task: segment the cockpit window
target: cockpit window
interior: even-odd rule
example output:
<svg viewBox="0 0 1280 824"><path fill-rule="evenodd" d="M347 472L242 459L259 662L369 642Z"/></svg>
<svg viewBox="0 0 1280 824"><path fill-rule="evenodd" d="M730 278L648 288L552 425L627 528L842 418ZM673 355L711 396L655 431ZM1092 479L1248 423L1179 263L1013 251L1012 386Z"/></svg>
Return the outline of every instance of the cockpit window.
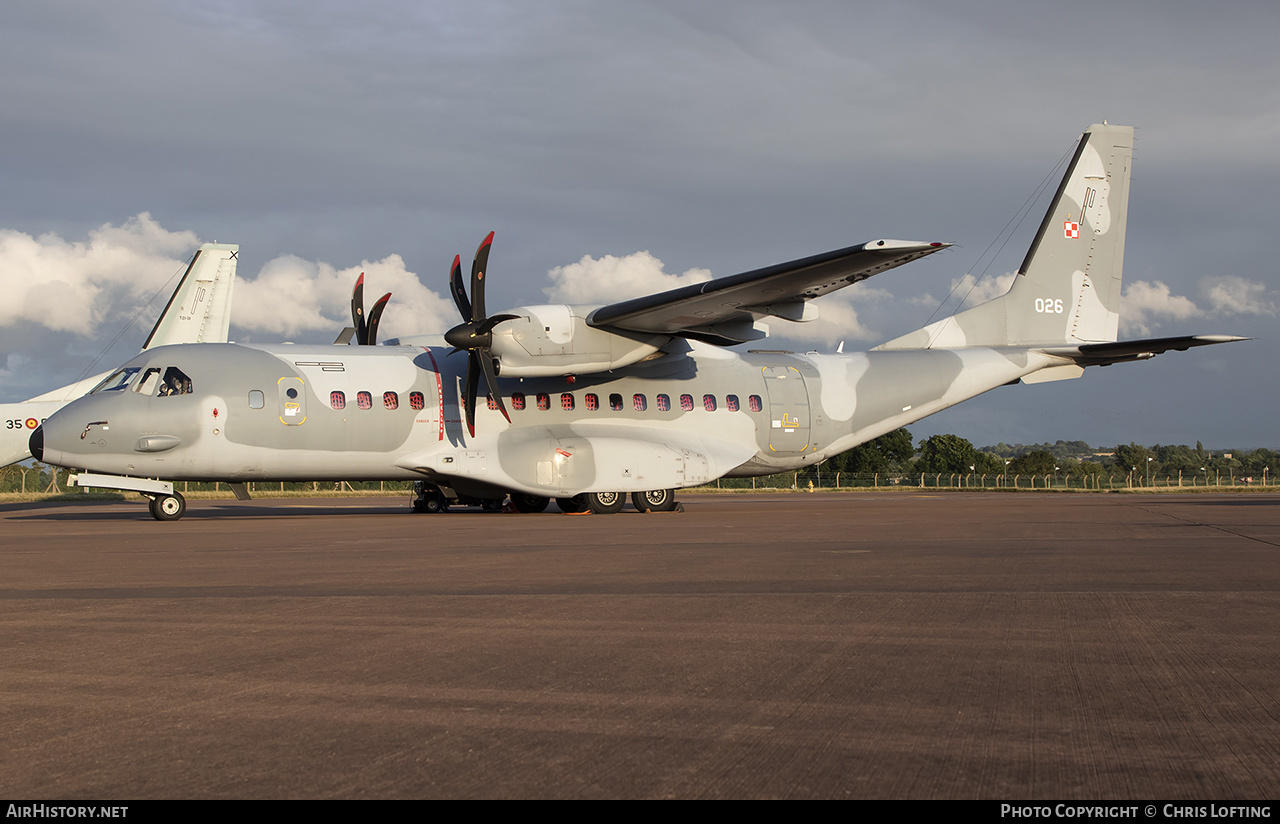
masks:
<svg viewBox="0 0 1280 824"><path fill-rule="evenodd" d="M192 380L177 367L167 367L160 388L159 395L162 397L189 394L193 392Z"/></svg>
<svg viewBox="0 0 1280 824"><path fill-rule="evenodd" d="M132 391L145 395L154 395L160 380L161 369L158 367L150 367L144 371L141 378L135 382Z"/></svg>
<svg viewBox="0 0 1280 824"><path fill-rule="evenodd" d="M96 387L90 394L101 392L120 391L128 387L137 374L141 371L141 367L127 367L119 370L111 375Z"/></svg>

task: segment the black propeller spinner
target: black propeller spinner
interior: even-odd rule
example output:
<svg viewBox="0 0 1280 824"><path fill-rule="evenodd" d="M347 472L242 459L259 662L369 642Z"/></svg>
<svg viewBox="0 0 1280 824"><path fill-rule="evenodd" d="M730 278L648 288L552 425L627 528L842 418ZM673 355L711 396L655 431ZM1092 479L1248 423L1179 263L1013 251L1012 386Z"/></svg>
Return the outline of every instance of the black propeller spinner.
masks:
<svg viewBox="0 0 1280 824"><path fill-rule="evenodd" d="M494 234L490 232L478 248L473 263L469 301L462 278L460 256L456 256L450 272L450 290L464 322L445 333L445 340L458 351L467 351L469 355L464 399L467 425L471 437L475 435L474 421L479 377L483 374L490 394L499 410L509 422L510 418L497 386L497 373L491 352L493 328L502 321L519 317L511 314L503 314L487 317L485 313L484 284L485 271Z"/></svg>
<svg viewBox="0 0 1280 824"><path fill-rule="evenodd" d="M389 292L380 298L373 306L366 319L363 306L363 296L364 275L362 271L354 287L351 307L357 345L375 345L378 326L383 312L391 296Z"/></svg>

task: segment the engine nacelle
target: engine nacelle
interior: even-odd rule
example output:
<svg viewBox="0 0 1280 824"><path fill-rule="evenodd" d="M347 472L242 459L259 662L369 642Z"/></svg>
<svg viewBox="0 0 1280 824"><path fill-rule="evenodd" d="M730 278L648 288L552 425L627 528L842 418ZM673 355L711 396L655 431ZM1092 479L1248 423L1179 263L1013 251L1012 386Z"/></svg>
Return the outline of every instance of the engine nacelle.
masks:
<svg viewBox="0 0 1280 824"><path fill-rule="evenodd" d="M520 316L501 322L492 331L492 355L499 363L499 374L508 377L541 377L609 371L631 365L656 354L671 338L665 335L644 335L640 332L633 337L590 327L585 320L595 306L543 305L520 307L503 312Z"/></svg>

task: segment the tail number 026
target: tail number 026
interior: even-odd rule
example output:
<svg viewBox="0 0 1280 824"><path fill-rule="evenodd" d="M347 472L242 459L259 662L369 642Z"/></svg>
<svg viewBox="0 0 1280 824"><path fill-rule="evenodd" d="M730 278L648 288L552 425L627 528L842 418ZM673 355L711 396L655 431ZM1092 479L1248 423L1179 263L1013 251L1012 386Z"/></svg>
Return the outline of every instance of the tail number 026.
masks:
<svg viewBox="0 0 1280 824"><path fill-rule="evenodd" d="M1062 314L1064 310L1064 305L1062 299L1036 298L1034 302L1034 308L1036 313L1047 314Z"/></svg>

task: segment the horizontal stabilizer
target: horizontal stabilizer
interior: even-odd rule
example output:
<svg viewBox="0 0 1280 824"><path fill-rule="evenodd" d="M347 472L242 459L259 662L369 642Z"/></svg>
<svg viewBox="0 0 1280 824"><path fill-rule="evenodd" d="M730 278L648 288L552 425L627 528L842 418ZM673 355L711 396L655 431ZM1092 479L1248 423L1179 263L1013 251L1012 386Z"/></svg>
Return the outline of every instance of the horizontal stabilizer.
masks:
<svg viewBox="0 0 1280 824"><path fill-rule="evenodd" d="M1201 335L1117 341L1109 343L1086 344L1074 347L1057 347L1043 349L1048 354L1068 358L1082 366L1107 365L1124 362L1146 359L1168 351L1184 351L1193 347L1250 340L1246 337L1223 335Z"/></svg>

